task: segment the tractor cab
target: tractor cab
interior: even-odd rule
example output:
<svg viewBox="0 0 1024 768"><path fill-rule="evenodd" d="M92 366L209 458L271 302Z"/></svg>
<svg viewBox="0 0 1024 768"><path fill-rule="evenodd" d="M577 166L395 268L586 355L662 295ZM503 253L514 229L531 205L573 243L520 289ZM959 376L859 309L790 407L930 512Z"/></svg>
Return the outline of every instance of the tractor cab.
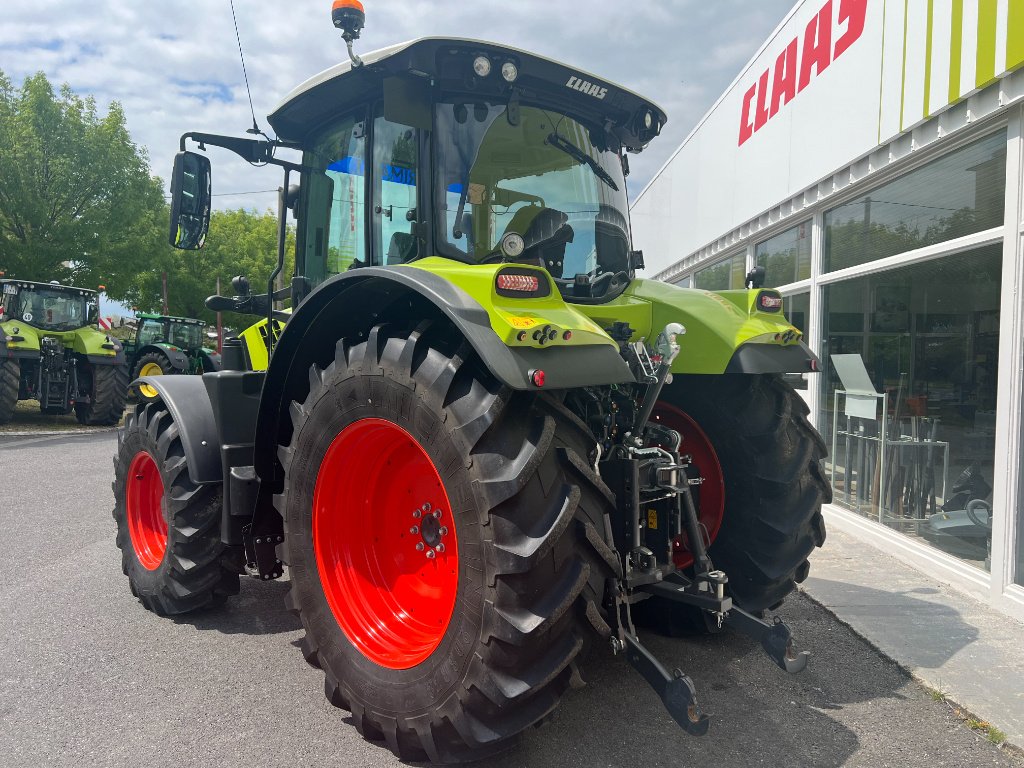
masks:
<svg viewBox="0 0 1024 768"><path fill-rule="evenodd" d="M433 255L468 265L514 263L545 268L566 300L584 302L603 301L622 293L638 263L631 249L625 178L628 172L627 151L640 151L661 129L667 119L660 108L632 92L574 68L503 45L454 38L425 38L365 55L322 72L295 89L268 118L278 137L273 143L185 134L199 142L225 145L252 159L273 159L278 146L301 151L301 164L277 161L301 175L301 190L289 200L298 221L296 272L305 278L299 293L351 268L410 264ZM198 169L206 158L188 152L177 165L194 167L184 183L193 190L185 199L195 204L172 224L172 240L201 242L202 193L209 189L208 170Z"/></svg>
<svg viewBox="0 0 1024 768"><path fill-rule="evenodd" d="M51 283L42 283L18 280L3 280L3 295L0 301L0 320L18 320L31 325L41 331L62 332L81 328L95 321L98 316L98 294L94 291Z"/></svg>

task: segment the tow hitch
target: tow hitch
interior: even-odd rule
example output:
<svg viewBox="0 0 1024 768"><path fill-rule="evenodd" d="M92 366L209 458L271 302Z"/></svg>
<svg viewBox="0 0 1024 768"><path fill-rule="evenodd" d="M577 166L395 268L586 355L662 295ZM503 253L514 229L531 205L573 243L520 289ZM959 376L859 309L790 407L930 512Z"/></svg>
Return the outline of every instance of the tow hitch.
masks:
<svg viewBox="0 0 1024 768"><path fill-rule="evenodd" d="M675 339L686 330L675 323L666 326L651 356L642 341L623 347L638 380L648 386L622 442L599 465L600 474L618 500L621 517L613 526L616 548L624 554L620 576L609 581L616 622L610 642L614 652L624 651L627 660L656 691L671 716L688 733L701 736L709 730L709 717L701 712L692 680L678 668L671 672L640 644L633 625L631 605L654 596L682 603L704 612L717 628L726 625L757 640L774 663L789 674L805 669L810 652L795 650L790 629L777 617L768 622L736 606L726 592L729 579L725 572L715 569L707 550L706 531L701 524L693 491L703 480L690 472L691 457L683 452L681 433L650 420L652 409L669 377L670 366L680 351ZM683 572L675 567L672 547L681 539L692 557L692 567ZM648 525L640 509L658 505L665 513L664 523Z"/></svg>

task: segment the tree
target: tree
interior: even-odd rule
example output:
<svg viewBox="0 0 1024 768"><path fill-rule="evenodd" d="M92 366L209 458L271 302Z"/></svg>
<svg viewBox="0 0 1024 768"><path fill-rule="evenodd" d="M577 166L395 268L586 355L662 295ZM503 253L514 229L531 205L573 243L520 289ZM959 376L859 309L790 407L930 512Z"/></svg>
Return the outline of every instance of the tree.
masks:
<svg viewBox="0 0 1024 768"><path fill-rule="evenodd" d="M269 212L261 214L247 210L213 211L205 247L196 251L178 251L168 247L163 250L150 271L139 275L137 294L133 297L140 310L160 311L162 304L162 273L167 272L168 292L168 309L171 314L204 319L211 323L215 320L215 314L205 308L205 298L215 293L217 278L220 277L222 294L232 294L230 278L240 274L250 279L252 293L264 293L277 260L277 215ZM286 242L286 263L282 273L283 282L286 286L293 272L294 256L294 231L289 227ZM223 322L239 330L257 321L255 316L226 313Z"/></svg>
<svg viewBox="0 0 1024 768"><path fill-rule="evenodd" d="M113 101L104 117L98 116L95 99L81 97L65 84L57 95L43 72L27 78L20 90L0 71L0 209L0 268L10 276L43 281L57 280L88 288L103 282L111 296L119 298L128 294L134 277L151 266L149 262L160 249L167 225L161 181L150 176L146 153L132 142L121 106Z"/></svg>

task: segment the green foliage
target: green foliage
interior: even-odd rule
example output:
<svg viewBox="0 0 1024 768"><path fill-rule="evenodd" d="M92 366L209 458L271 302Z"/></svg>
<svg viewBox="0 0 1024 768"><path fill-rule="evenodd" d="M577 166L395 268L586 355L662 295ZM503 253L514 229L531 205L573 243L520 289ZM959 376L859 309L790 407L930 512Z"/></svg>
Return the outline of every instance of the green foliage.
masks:
<svg viewBox="0 0 1024 768"><path fill-rule="evenodd" d="M149 272L139 277L137 291L133 296L134 305L141 311L160 312L162 305L161 273L166 271L168 283L168 308L171 315L203 319L212 324L216 319L215 314L205 308L204 299L216 292L216 280L220 278L222 295L232 295L231 278L240 274L249 278L252 293L264 293L277 259L277 216L269 212L261 214L243 210L213 212L205 247L197 251L179 251L166 247L159 255ZM294 230L289 226L286 243L286 263L281 278L281 285L287 285L293 272L294 258ZM259 319L253 316L224 313L224 323L239 331Z"/></svg>
<svg viewBox="0 0 1024 768"><path fill-rule="evenodd" d="M122 107L114 101L104 117L99 116L94 99L77 96L67 84L57 94L42 72L27 78L19 89L0 71L0 209L0 267L10 276L91 287L104 283L113 297L127 294L135 275L146 268L150 256L160 249L166 218L161 181L150 176L146 153L131 141Z"/></svg>

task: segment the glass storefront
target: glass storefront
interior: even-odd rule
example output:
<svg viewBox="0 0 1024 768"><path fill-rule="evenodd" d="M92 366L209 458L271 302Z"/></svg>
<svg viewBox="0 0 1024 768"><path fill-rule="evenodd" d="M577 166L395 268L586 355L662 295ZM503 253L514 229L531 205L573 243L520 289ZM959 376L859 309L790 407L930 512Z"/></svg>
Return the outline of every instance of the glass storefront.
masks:
<svg viewBox="0 0 1024 768"><path fill-rule="evenodd" d="M1006 130L983 138L831 210L824 214L825 239L822 270L829 272L861 264L1003 225L1006 157Z"/></svg>
<svg viewBox="0 0 1024 768"><path fill-rule="evenodd" d="M830 362L822 379L822 414L819 427L834 450L831 458L835 502L988 570L993 516L1003 512L991 508L993 473L1002 245L998 244L829 285L823 288L824 313L822 362ZM840 396L836 413L836 389L865 394Z"/></svg>
<svg viewBox="0 0 1024 768"><path fill-rule="evenodd" d="M808 220L755 246L755 264L766 268L765 285L775 287L807 279L811 277L811 222Z"/></svg>
<svg viewBox="0 0 1024 768"><path fill-rule="evenodd" d="M745 269L745 255L740 253L694 273L694 287L706 290L719 290L740 289L744 287Z"/></svg>

